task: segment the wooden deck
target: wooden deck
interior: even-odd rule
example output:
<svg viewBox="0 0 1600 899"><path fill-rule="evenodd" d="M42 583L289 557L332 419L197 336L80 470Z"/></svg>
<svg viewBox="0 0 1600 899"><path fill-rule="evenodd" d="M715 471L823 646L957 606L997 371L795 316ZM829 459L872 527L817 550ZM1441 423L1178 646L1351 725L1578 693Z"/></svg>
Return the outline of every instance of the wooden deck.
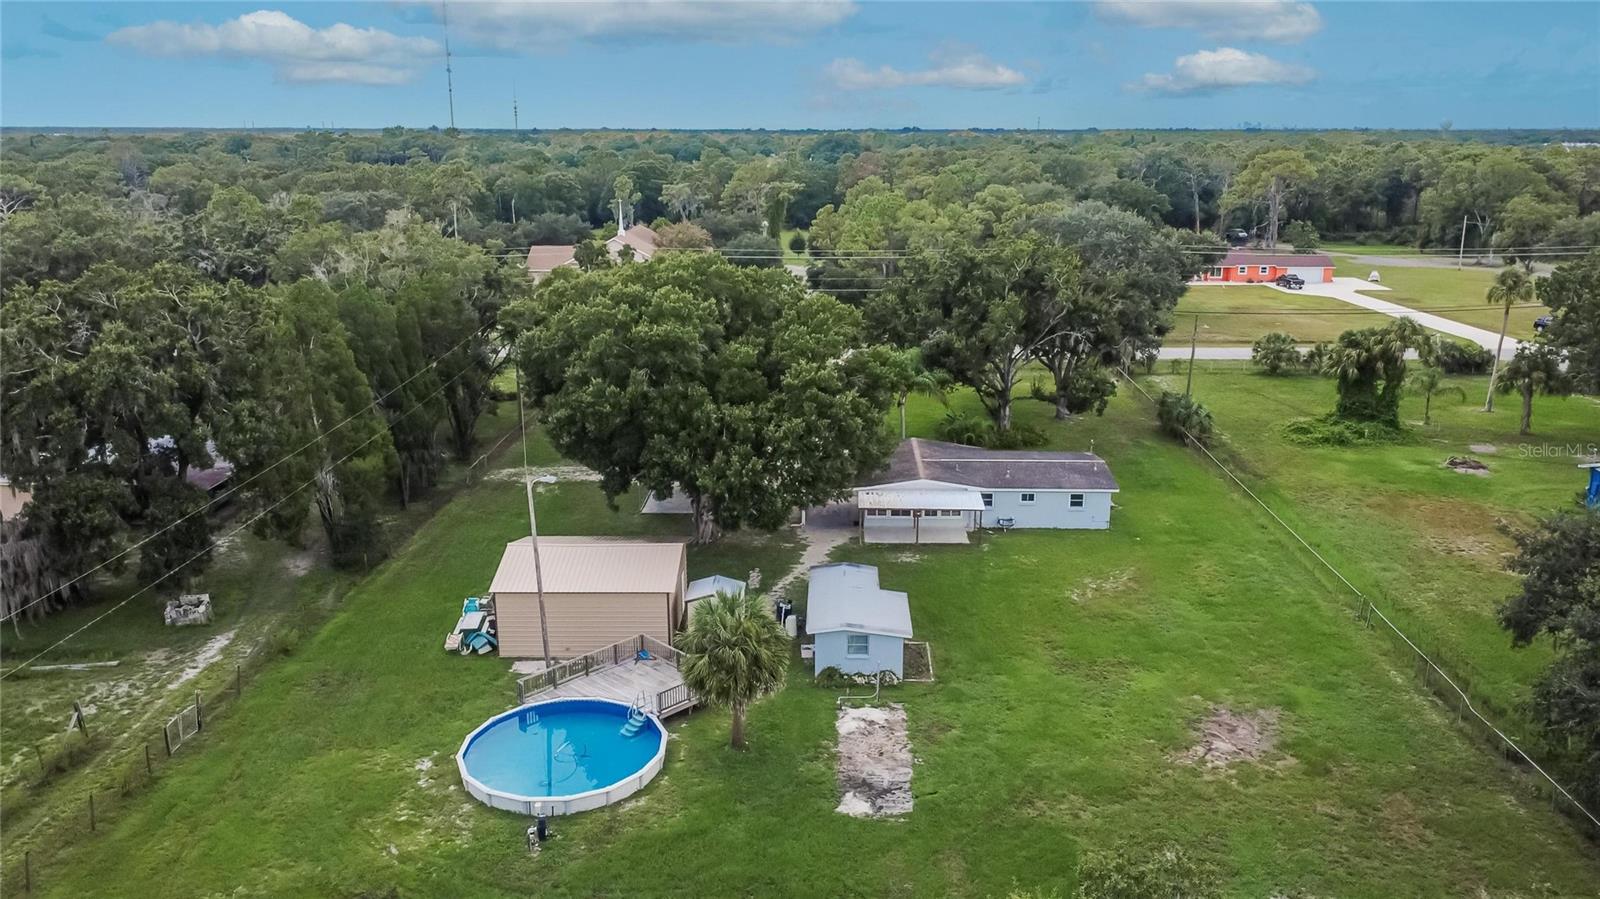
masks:
<svg viewBox="0 0 1600 899"><path fill-rule="evenodd" d="M602 698L630 704L643 693L647 704L654 705L657 697L669 690L675 690L684 700L654 711L663 718L691 708L694 703L687 690L681 690L683 680L676 666L662 658L648 661L627 662L597 670L526 696L528 702L559 698Z"/></svg>

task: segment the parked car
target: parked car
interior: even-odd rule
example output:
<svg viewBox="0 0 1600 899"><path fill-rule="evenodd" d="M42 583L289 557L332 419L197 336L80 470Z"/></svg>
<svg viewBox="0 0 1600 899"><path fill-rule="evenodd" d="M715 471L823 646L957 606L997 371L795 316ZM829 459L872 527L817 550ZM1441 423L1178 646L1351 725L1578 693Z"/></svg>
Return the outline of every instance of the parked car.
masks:
<svg viewBox="0 0 1600 899"><path fill-rule="evenodd" d="M1230 245L1241 246L1249 242L1251 238L1250 232L1242 229L1231 229L1226 232L1226 240Z"/></svg>
<svg viewBox="0 0 1600 899"><path fill-rule="evenodd" d="M1552 321L1552 317L1547 315L1536 318L1534 324L1534 328L1537 333L1542 333L1548 328Z"/></svg>
<svg viewBox="0 0 1600 899"><path fill-rule="evenodd" d="M1302 289L1305 283L1304 279L1298 275L1290 273L1286 273L1278 277L1275 281L1277 286L1287 289L1295 290Z"/></svg>

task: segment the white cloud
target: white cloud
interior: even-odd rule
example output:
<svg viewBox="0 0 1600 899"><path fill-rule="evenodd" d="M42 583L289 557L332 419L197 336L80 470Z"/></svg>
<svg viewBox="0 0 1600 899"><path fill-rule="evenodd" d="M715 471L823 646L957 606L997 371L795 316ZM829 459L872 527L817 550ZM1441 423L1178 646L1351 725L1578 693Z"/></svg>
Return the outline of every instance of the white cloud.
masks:
<svg viewBox="0 0 1600 899"><path fill-rule="evenodd" d="M448 10L450 31L464 42L507 52L558 46L574 40L652 37L698 42L782 42L841 23L858 11L854 0L556 0L484 0L453 5ZM410 0L425 3L436 16L441 12L436 0Z"/></svg>
<svg viewBox="0 0 1600 899"><path fill-rule="evenodd" d="M299 83L332 82L385 85L408 83L427 64L442 54L442 46L431 38L402 36L374 28L360 28L341 23L317 30L281 11L260 10L220 24L186 24L164 21L119 29L108 36L107 41L150 55L173 57L219 56L258 60L271 64L280 80Z"/></svg>
<svg viewBox="0 0 1600 899"><path fill-rule="evenodd" d="M1214 39L1249 39L1279 42L1296 42L1320 31L1323 23L1319 13L1311 3L1294 0L1100 0L1096 8L1099 15L1107 20L1149 28L1177 28L1194 30Z"/></svg>
<svg viewBox="0 0 1600 899"><path fill-rule="evenodd" d="M1023 73L994 61L979 53L959 51L946 51L933 54L930 67L912 70L898 69L888 65L872 67L854 58L835 59L823 72L831 84L838 89L853 91L890 89L907 87L932 86L974 90L991 90L1022 85L1028 80Z"/></svg>
<svg viewBox="0 0 1600 899"><path fill-rule="evenodd" d="M1304 84L1315 78L1315 71L1305 66L1278 61L1264 55L1225 47L1212 50L1199 51L1176 59L1171 73L1164 74L1150 73L1128 86L1134 89L1173 94L1203 93L1232 88L1276 84Z"/></svg>

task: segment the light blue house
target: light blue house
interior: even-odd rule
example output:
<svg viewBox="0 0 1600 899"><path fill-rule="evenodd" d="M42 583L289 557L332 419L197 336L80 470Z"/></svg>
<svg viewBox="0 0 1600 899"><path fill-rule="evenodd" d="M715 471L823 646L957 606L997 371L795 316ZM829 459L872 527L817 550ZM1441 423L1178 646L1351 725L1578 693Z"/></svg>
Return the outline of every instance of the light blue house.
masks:
<svg viewBox="0 0 1600 899"><path fill-rule="evenodd" d="M879 589L877 567L852 563L836 563L813 567L810 571L806 620L807 633L814 637L814 674L832 666L844 673L874 675L885 670L903 678L903 643L913 635L907 593Z"/></svg>

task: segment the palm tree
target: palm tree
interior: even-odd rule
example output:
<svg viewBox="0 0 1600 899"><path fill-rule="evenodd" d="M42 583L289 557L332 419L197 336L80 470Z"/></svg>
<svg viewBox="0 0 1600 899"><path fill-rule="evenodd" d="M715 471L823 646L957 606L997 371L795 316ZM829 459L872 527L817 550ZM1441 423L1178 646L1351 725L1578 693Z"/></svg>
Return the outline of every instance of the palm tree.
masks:
<svg viewBox="0 0 1600 899"><path fill-rule="evenodd" d="M1499 386L1500 392L1521 394L1522 404L1519 434L1526 436L1530 433L1533 400L1535 393L1562 397L1572 392L1572 380L1563 367L1562 353L1549 345L1529 342L1522 345L1505 367L1505 378Z"/></svg>
<svg viewBox="0 0 1600 899"><path fill-rule="evenodd" d="M1505 335L1508 327L1510 311L1513 305L1533 300L1535 289L1532 279L1520 269L1514 266L1509 266L1500 272L1486 294L1487 303L1501 305L1503 309L1502 324L1492 365L1484 412L1492 412L1498 372Z"/></svg>
<svg viewBox="0 0 1600 899"><path fill-rule="evenodd" d="M941 404L948 406L947 392L951 383L948 375L941 370L928 368L925 364L920 350L915 348L902 351L898 356L896 369L897 385L897 404L900 422L900 435L902 440L907 437L906 409L909 396L913 392L938 399Z"/></svg>
<svg viewBox="0 0 1600 899"><path fill-rule="evenodd" d="M1431 367L1426 367L1417 371L1406 383L1409 391L1424 398L1424 426L1431 424L1431 401L1437 396L1448 394L1458 395L1463 401L1467 398L1465 392L1458 386L1446 384L1439 369Z"/></svg>
<svg viewBox="0 0 1600 899"><path fill-rule="evenodd" d="M732 710L730 745L735 749L745 749L744 718L749 703L782 685L789 661L789 638L764 599L750 592L737 596L723 593L697 604L687 629L679 638L680 670L686 684L701 702Z"/></svg>

